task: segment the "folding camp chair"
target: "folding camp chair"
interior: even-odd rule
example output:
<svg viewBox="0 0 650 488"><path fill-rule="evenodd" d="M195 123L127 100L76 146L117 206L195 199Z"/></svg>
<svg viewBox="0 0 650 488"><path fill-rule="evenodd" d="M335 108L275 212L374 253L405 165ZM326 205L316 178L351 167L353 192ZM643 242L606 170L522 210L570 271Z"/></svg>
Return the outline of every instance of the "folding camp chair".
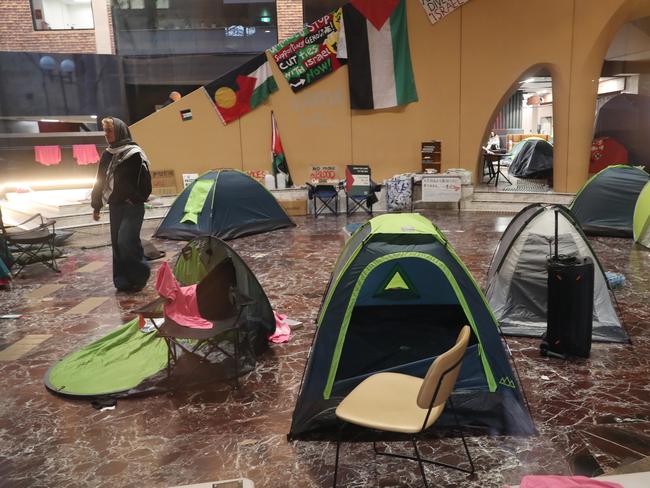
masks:
<svg viewBox="0 0 650 488"><path fill-rule="evenodd" d="M146 319L150 319L156 328L158 335L165 340L168 350L167 375L171 375L172 370L176 365L180 354L187 353L194 355L201 362L223 362L222 359L234 361L234 373L226 376L234 381L234 387L239 388L240 365L242 358L242 347L250 347L249 342L245 340L245 307L256 302L236 288L236 275L234 265L231 258L226 258L211 270L196 287L196 297L200 316L212 323L212 327L207 329L193 328L183 326L164 314L162 306L168 299L162 297L134 311ZM155 318L165 318L161 325L156 324ZM254 356L254 351L244 351Z"/></svg>
<svg viewBox="0 0 650 488"><path fill-rule="evenodd" d="M11 249L14 259L12 263L6 263L12 271L12 275L16 277L26 265L40 262L56 272L60 272L56 263L57 251L55 244L55 220L43 218L42 214L37 214L15 226L8 226L4 224L0 207L0 236ZM33 221L37 221L35 227L27 229L23 227Z"/></svg>
<svg viewBox="0 0 650 488"><path fill-rule="evenodd" d="M328 184L314 184L307 182L309 198L313 201L313 210L314 218L326 211L328 211L335 215L338 215L338 185Z"/></svg>
<svg viewBox="0 0 650 488"><path fill-rule="evenodd" d="M358 209L362 209L371 216L374 213L372 211L373 199L376 203L376 198L374 194L376 191L375 185L372 183L370 167L363 165L347 165L346 170L345 190L346 198L346 214L349 216Z"/></svg>

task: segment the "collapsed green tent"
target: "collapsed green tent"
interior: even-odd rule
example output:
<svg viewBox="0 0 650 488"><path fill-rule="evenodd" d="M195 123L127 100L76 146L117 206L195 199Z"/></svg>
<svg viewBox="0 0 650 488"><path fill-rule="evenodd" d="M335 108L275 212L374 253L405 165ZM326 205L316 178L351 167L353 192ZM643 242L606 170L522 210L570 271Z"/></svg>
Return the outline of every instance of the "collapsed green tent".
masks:
<svg viewBox="0 0 650 488"><path fill-rule="evenodd" d="M592 235L618 237L633 237L633 219L635 205L641 191L649 180L650 176L642 169L633 166L623 165L614 165L606 168L596 174L587 181L576 195L569 208L587 235Z"/></svg>
<svg viewBox="0 0 650 488"><path fill-rule="evenodd" d="M648 182L641 192L636 202L633 220L633 230L634 240L638 243L650 249L650 182Z"/></svg>
<svg viewBox="0 0 650 488"><path fill-rule="evenodd" d="M502 434L532 434L534 428L506 355L497 324L477 284L444 236L429 220L419 214L386 214L374 218L359 228L346 243L336 263L318 318L318 327L293 415L290 437L295 438L323 430L331 431L337 428L334 410L344 396L369 375L384 371L398 372L422 377L436 357L453 345L462 326L471 325L472 336L453 395L454 404L463 424ZM443 413L442 424L450 421Z"/></svg>
<svg viewBox="0 0 650 488"><path fill-rule="evenodd" d="M295 225L275 198L262 184L241 171L230 169L222 169L205 172L180 193L171 206L154 235L156 237L177 240L188 240L201 235L212 235L225 240L295 226Z"/></svg>
<svg viewBox="0 0 650 488"><path fill-rule="evenodd" d="M200 382L231 378L234 367L233 360L226 354L211 354L201 357L202 350L189 354L186 349L175 347L177 359L173 368L168 371L168 348L163 338L159 337L155 330L145 333L140 328L136 318L107 335L69 354L52 366L45 375L45 386L53 392L73 396L94 397L112 395L123 396L152 391L161 391ZM199 289L213 270L225 262L233 265L237 288L254 302L242 310L244 326L241 335L238 372L244 373L254 368L256 356L268 348L267 338L275 329L275 319L269 301L257 279L242 259L224 242L212 236L203 236L188 243L180 252L174 268L174 276L183 287L198 283L197 293L206 293L209 300L210 289ZM187 340L188 349L192 348L192 340ZM214 302L222 298L215 295Z"/></svg>

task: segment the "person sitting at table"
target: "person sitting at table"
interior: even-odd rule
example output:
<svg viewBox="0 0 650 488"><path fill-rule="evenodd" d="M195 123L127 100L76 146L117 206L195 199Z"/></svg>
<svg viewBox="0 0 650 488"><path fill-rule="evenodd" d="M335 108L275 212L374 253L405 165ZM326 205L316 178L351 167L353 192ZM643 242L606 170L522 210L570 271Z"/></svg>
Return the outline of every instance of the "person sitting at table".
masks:
<svg viewBox="0 0 650 488"><path fill-rule="evenodd" d="M500 149L500 139L498 135L493 131L491 131L490 136L487 142L486 147L488 150L496 150Z"/></svg>

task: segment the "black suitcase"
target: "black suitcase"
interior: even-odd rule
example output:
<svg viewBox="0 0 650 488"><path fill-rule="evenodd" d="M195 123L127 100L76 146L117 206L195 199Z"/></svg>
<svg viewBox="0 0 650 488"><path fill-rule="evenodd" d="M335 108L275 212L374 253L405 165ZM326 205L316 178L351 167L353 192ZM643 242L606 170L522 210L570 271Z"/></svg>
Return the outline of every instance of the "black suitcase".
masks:
<svg viewBox="0 0 650 488"><path fill-rule="evenodd" d="M549 258L547 262L548 277L547 330L540 348L543 355L550 355L564 358L568 355L589 357L591 346L593 317L594 283L594 263L590 257L567 257L559 255Z"/></svg>

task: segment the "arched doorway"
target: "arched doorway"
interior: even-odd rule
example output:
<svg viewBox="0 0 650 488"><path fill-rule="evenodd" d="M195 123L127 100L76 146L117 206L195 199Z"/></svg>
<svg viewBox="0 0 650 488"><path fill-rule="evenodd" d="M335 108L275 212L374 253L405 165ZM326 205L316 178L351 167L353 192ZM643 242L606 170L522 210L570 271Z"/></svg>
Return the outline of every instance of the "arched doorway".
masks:
<svg viewBox="0 0 650 488"><path fill-rule="evenodd" d="M512 86L495 111L487 126L478 162L479 172L479 186L480 190L512 192L547 192L552 190L553 158L553 138L554 134L552 76L548 68L541 66L528 69Z"/></svg>

